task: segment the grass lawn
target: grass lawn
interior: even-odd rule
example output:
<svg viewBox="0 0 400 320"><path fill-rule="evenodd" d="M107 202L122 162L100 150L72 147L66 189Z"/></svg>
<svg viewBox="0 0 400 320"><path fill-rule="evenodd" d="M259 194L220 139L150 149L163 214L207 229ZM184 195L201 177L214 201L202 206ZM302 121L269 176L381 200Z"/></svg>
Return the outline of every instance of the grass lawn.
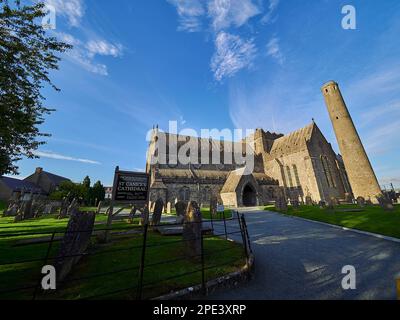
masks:
<svg viewBox="0 0 400 320"><path fill-rule="evenodd" d="M393 237L400 238L400 205L395 205L394 211L385 211L379 206L368 206L361 208L356 205L339 205L333 210L325 209L321 209L317 206L302 206L298 209L296 209L289 207L288 212L280 212L289 215L296 216L312 220L324 222L332 224L365 231ZM264 210L277 211L274 206L268 206ZM357 211L351 212L353 209L362 211Z"/></svg>
<svg viewBox="0 0 400 320"><path fill-rule="evenodd" d="M0 215L2 215L4 210L6 207L6 203L5 202L0 200Z"/></svg>
<svg viewBox="0 0 400 320"><path fill-rule="evenodd" d="M111 243L106 245L96 244L94 237L91 250L94 254L83 258L69 277L70 282L59 286L59 290L56 294L37 297L41 299L81 299L137 286L139 261L141 251L138 247L142 244L142 235L118 236L114 235ZM0 218L0 291L35 285L37 283L48 247L48 243L23 246L15 246L19 240L30 238L26 233L37 232L50 234L55 230L62 232L66 227L68 219L59 220L52 216L47 216L39 219L13 223L13 218ZM150 284L144 288L144 297L148 298L167 293L172 290L201 283L201 273L199 272L175 279L163 280L180 274L198 270L201 266L199 261L182 260L154 266L149 265L168 260L174 260L183 256L183 244L177 241L182 237L164 237L156 233L150 232L146 254L146 268L144 274L144 284ZM206 267L223 264L227 265L210 269L205 272L208 280L235 270L244 264L243 249L237 244L215 237L204 239L205 257ZM0 293L0 299L32 299L33 288L20 292ZM136 288L113 295L98 298L127 299L134 299L136 295ZM128 228L136 228L137 224L128 225L125 221L114 221L113 229ZM113 272L111 275L88 279L81 281L70 281L75 279L100 273ZM95 228L103 228L107 218L105 215L97 215ZM54 257L57 252L59 243L55 241L49 257ZM37 262L26 262L26 260L42 259ZM121 250L114 252L100 253L110 250ZM152 246L161 242L162 246ZM5 263L22 262L13 264Z"/></svg>

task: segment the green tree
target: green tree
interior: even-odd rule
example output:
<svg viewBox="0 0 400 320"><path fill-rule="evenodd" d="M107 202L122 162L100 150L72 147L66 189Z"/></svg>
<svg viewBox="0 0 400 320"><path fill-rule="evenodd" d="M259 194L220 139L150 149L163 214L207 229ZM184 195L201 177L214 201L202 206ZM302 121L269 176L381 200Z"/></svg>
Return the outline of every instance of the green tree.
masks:
<svg viewBox="0 0 400 320"><path fill-rule="evenodd" d="M91 196L94 202L93 203L97 200L98 201L103 201L105 198L105 192L104 187L100 181L98 181L93 185L92 190L92 194Z"/></svg>
<svg viewBox="0 0 400 320"><path fill-rule="evenodd" d="M91 185L91 181L89 176L86 176L83 181L82 183L84 187L87 187L85 188L89 189Z"/></svg>
<svg viewBox="0 0 400 320"><path fill-rule="evenodd" d="M87 205L91 205L91 192L92 194L91 185L91 181L89 176L86 176L83 181L82 184L82 185L84 189L85 196L84 197L85 202Z"/></svg>
<svg viewBox="0 0 400 320"><path fill-rule="evenodd" d="M43 105L45 99L40 90L47 84L56 90L60 90L51 81L49 77L49 70L58 69L59 58L55 53L61 53L72 47L67 44L59 41L54 37L47 35L41 23L42 19L45 15L44 4L38 3L31 5L22 5L19 0L10 1L0 0L0 175L8 173L18 174L18 167L15 163L23 157L35 158L35 150L44 143L41 138L50 135L40 132L39 127L44 121L45 116L55 111Z"/></svg>
<svg viewBox="0 0 400 320"><path fill-rule="evenodd" d="M50 196L50 199L55 200L61 200L66 197L68 197L70 201L74 198L83 199L85 199L86 193L87 195L86 190L83 184L77 184L70 181L63 181L60 185L57 191L53 192Z"/></svg>

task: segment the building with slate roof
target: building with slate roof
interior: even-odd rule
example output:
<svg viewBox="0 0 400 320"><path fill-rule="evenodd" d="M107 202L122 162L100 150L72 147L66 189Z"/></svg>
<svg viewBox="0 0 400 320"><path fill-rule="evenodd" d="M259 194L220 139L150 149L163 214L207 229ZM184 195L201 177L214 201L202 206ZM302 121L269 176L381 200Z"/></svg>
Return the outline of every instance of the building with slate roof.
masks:
<svg viewBox="0 0 400 320"><path fill-rule="evenodd" d="M37 168L33 174L22 180L14 178L6 177L0 177L0 200L7 201L14 196L18 196L22 193L27 194L31 194L43 196L47 196L56 190L63 181L70 181L70 179L45 171L41 168Z"/></svg>
<svg viewBox="0 0 400 320"><path fill-rule="evenodd" d="M156 127L153 131L147 154L146 172L150 174L151 179L150 188L150 201L154 202L160 198L166 203L174 204L178 200L186 201L193 200L208 207L211 196L217 197L220 203L232 207L264 205L276 200L277 196L283 196L287 199L305 201L306 199L318 202L322 200L327 201L332 198L343 199L352 192L341 157L334 152L331 145L325 138L314 121L310 124L287 135L273 133L259 129L255 130L254 134L238 142L230 142L161 133ZM254 170L249 174L245 174L244 163L234 162L225 163L224 154L232 154L233 160L236 151L244 154L249 145L254 155ZM209 152L209 159L214 150L221 153L220 161L214 164L211 160L201 164L194 159L201 159L202 152ZM178 161L176 155L187 153L188 162L184 163ZM164 144L166 148L159 148ZM204 146L209 146L206 151Z"/></svg>

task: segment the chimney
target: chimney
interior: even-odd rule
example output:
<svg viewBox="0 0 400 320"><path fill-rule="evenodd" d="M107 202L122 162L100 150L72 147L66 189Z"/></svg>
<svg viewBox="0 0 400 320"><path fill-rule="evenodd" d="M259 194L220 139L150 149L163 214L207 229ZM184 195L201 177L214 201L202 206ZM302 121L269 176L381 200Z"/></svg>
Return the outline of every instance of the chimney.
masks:
<svg viewBox="0 0 400 320"><path fill-rule="evenodd" d="M35 171L35 173L38 173L39 174L43 172L43 168L39 167L37 167Z"/></svg>

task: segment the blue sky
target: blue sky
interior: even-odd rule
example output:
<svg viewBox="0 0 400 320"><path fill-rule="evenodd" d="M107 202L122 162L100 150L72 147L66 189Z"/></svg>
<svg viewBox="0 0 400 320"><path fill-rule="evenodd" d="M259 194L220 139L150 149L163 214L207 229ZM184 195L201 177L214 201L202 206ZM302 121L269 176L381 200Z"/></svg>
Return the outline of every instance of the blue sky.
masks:
<svg viewBox="0 0 400 320"><path fill-rule="evenodd" d="M338 82L376 172L383 185L391 181L400 187L400 150L399 146L400 108L400 6L399 0L325 1L270 0L150 0L120 0L116 1L94 0L46 0L57 9L57 26L53 33L75 46L74 50L64 55L59 71L52 73L52 79L62 92L44 89L48 105L57 109L46 121L41 130L53 134L39 151L40 159L26 159L19 162L21 178L28 175L38 166L80 182L87 173L94 180L100 179L105 185L111 183L115 165L128 170L137 170L145 167L146 135L155 123L166 130L170 119L179 121L181 129L188 127L199 131L203 128L252 128L261 127L266 130L287 133L309 124L313 117L336 151L339 151L320 90L321 84L332 79ZM343 5L351 4L356 8L357 30L344 30L341 25Z"/></svg>

